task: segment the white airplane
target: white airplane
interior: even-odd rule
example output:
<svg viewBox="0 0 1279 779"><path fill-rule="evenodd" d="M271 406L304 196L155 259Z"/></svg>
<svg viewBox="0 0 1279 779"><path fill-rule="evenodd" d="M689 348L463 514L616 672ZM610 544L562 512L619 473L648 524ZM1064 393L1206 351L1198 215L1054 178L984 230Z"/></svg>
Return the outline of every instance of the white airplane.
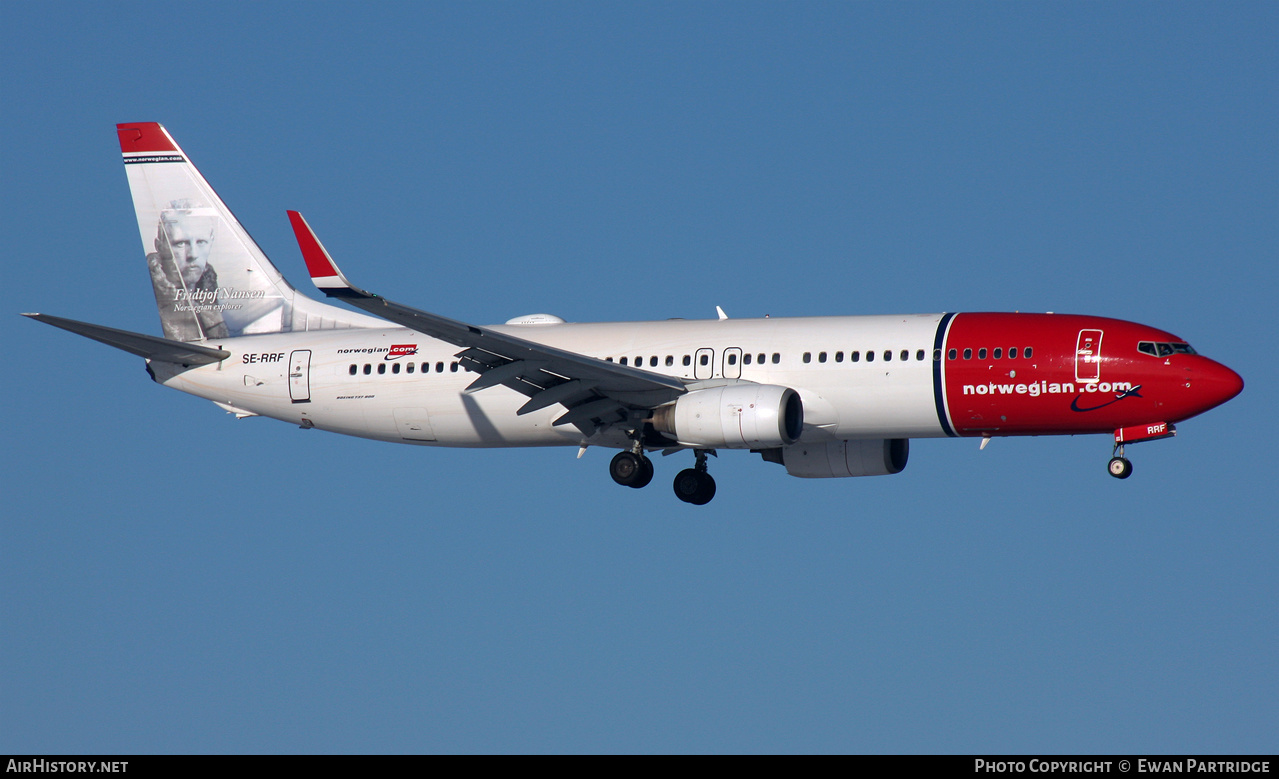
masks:
<svg viewBox="0 0 1279 779"><path fill-rule="evenodd" d="M645 487L654 476L648 452L692 451L696 463L675 476L674 490L680 501L705 505L716 493L706 456L723 449L747 449L803 478L895 475L907 465L909 438L998 436L1109 433L1114 437L1109 472L1120 479L1132 474L1125 444L1174 436L1174 424L1237 396L1244 384L1236 372L1197 353L1181 338L1147 326L1106 318L1050 314L970 313L751 319L680 320L573 324L546 313L520 317L501 325L479 327L396 303L351 285L298 212L288 212L311 277L319 290L366 313L322 303L298 293L274 267L163 127L153 122L116 126L165 337L157 337L40 314L25 315L143 357L154 381L212 401L237 417L265 416L316 429L397 443L458 447L579 446L619 449L609 465L612 478L624 487Z"/></svg>

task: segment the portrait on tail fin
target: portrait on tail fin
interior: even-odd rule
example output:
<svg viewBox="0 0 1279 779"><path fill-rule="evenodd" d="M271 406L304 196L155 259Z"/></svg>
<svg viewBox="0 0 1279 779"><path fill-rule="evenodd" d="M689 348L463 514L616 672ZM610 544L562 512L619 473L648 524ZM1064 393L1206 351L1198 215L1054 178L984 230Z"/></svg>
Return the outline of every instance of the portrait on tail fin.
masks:
<svg viewBox="0 0 1279 779"><path fill-rule="evenodd" d="M286 281L162 126L153 122L117 124L117 132L141 238L166 338L186 342L273 333L380 326L378 320L305 298Z"/></svg>
<svg viewBox="0 0 1279 779"><path fill-rule="evenodd" d="M218 304L218 276L208 260L215 236L217 218L214 210L192 208L189 204L175 201L172 208L161 211L154 244L156 252L146 255L165 336L173 340L192 341L210 338L226 338L230 334Z"/></svg>

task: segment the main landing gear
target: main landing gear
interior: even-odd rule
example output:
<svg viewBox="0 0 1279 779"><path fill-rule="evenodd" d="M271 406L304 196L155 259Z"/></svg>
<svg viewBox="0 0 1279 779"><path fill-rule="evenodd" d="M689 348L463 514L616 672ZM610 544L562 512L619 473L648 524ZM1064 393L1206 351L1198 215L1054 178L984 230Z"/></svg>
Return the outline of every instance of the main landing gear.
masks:
<svg viewBox="0 0 1279 779"><path fill-rule="evenodd" d="M675 494L681 501L695 505L703 505L707 503L714 497L716 490L716 484L707 471L706 459L707 451L695 449L696 463L694 468L682 470L675 478L673 486Z"/></svg>
<svg viewBox="0 0 1279 779"><path fill-rule="evenodd" d="M704 505L714 497L716 490L715 482L707 471L706 459L708 450L695 450L696 463L693 468L683 470L675 478L673 486L675 494L681 501L696 505ZM642 447L638 446L630 450L620 452L612 458L609 468L611 477L620 485L638 489L648 485L654 476L653 462L643 454Z"/></svg>
<svg viewBox="0 0 1279 779"><path fill-rule="evenodd" d="M615 482L621 485L638 489L647 486L651 481L654 475L654 467L651 460L644 455L641 448L640 452L623 451L614 456L610 464L610 474Z"/></svg>

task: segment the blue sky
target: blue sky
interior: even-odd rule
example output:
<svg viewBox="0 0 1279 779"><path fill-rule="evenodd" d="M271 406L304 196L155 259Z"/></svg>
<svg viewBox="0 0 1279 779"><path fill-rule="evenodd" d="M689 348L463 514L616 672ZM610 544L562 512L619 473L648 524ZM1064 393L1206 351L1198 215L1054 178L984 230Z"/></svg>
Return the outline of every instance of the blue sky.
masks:
<svg viewBox="0 0 1279 779"><path fill-rule="evenodd" d="M447 751L1273 752L1279 725L1279 584L1270 423L1279 371L1264 336L1276 296L1279 237L1279 7L1266 3L448 4L1 4L3 336L10 349L0 489L0 752L428 752ZM34 310L158 335L159 327L113 127L120 121L162 121L288 278L310 290L284 211L300 209L356 283L429 310L483 324L542 310L575 321L745 316L1004 310L1078 312L1126 318L1170 330L1245 376L1241 397L1181 426L1178 438L1131 448L1136 474L1124 483L1106 476L1106 437L913 442L907 470L894 477L807 482L745 453L726 452L711 464L720 492L704 509L678 503L668 482L689 456L658 459L654 485L636 492L611 483L605 451L455 451L380 444L228 416L209 403L152 385L139 359L16 316Z"/></svg>

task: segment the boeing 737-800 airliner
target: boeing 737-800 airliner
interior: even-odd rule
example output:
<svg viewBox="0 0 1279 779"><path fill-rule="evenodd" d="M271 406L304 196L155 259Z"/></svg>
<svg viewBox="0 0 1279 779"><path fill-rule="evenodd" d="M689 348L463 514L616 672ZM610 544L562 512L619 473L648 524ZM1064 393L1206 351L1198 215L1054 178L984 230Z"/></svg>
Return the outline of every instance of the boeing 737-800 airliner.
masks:
<svg viewBox="0 0 1279 779"><path fill-rule="evenodd" d="M1240 376L1166 331L1116 319L1060 314L966 313L790 318L686 320L576 324L543 313L481 327L415 309L360 289L349 282L299 213L288 212L314 285L359 312L313 300L297 292L270 262L163 127L155 123L118 124L119 139L163 330L162 338L40 314L26 315L141 356L154 381L212 401L237 417L268 416L301 426L392 442L451 447L599 446L621 450L610 461L610 475L620 485L642 488L654 477L649 452L691 450L696 462L674 478L678 499L704 505L716 492L706 456L722 449L746 449L802 478L892 475L906 467L909 438L1076 434L1112 434L1111 476L1127 478L1132 471L1125 445L1175 435L1174 424L1222 404L1243 390Z"/></svg>

